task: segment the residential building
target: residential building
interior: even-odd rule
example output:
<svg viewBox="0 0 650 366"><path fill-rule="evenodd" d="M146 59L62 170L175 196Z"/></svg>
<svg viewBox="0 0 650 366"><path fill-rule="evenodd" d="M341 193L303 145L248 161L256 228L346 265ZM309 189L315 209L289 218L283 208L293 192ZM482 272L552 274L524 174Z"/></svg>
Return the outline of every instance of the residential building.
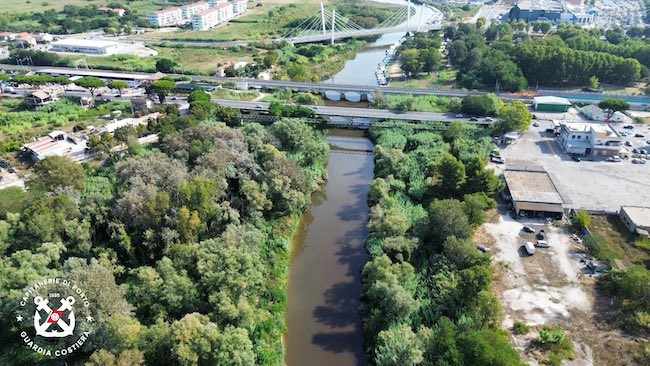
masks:
<svg viewBox="0 0 650 366"><path fill-rule="evenodd" d="M204 10L196 14L192 18L192 30L205 30L210 29L216 26L220 23L219 16L219 12L217 8L210 9Z"/></svg>
<svg viewBox="0 0 650 366"><path fill-rule="evenodd" d="M580 108L580 112L587 118L593 121L606 122L623 122L627 123L632 121L632 119L621 112L615 112L608 120L607 115L601 108L596 105L588 105Z"/></svg>
<svg viewBox="0 0 650 366"><path fill-rule="evenodd" d="M219 22L225 22L233 18L234 14L233 7L233 3L229 2L228 2L218 5L215 9L219 10L218 11L219 17Z"/></svg>
<svg viewBox="0 0 650 366"><path fill-rule="evenodd" d="M155 120L160 114L156 112L137 118L127 118L119 120L115 120L106 124L97 130L96 129L96 133L100 134L106 132L113 134L117 129L125 127L130 126L136 127L142 125L147 125L151 121Z"/></svg>
<svg viewBox="0 0 650 366"><path fill-rule="evenodd" d="M646 236L650 236L650 207L628 206L622 206L619 212L619 216L622 221L631 232L636 233L640 235Z"/></svg>
<svg viewBox="0 0 650 366"><path fill-rule="evenodd" d="M33 47L31 46L36 46L37 43L35 38L30 34L26 32L22 32L17 35L13 40L14 44L19 47L26 48Z"/></svg>
<svg viewBox="0 0 650 366"><path fill-rule="evenodd" d="M86 154L86 140L78 137L70 136L65 132L61 131L52 131L47 137L43 137L33 142L29 143L23 145L22 150L30 156L32 160L37 162L51 156L66 156L75 161L80 162L85 160L89 157Z"/></svg>
<svg viewBox="0 0 650 366"><path fill-rule="evenodd" d="M10 41L14 40L17 36L17 34L16 33L8 32L0 32L0 41Z"/></svg>
<svg viewBox="0 0 650 366"><path fill-rule="evenodd" d="M36 37L36 41L39 43L45 43L52 42L54 39L53 35L48 33L39 33Z"/></svg>
<svg viewBox="0 0 650 366"><path fill-rule="evenodd" d="M61 91L57 89L53 88L42 88L31 93L25 96L25 100L28 106L33 107L37 107L42 106L58 101Z"/></svg>
<svg viewBox="0 0 650 366"><path fill-rule="evenodd" d="M234 14L238 15L243 13L246 12L247 8L247 0L233 0L233 8Z"/></svg>
<svg viewBox="0 0 650 366"><path fill-rule="evenodd" d="M140 97L136 98L131 98L131 104L134 111L145 111L150 109L154 106L154 102L150 99L146 97Z"/></svg>
<svg viewBox="0 0 650 366"><path fill-rule="evenodd" d="M559 112L557 113L567 112L571 105L570 101L564 98L557 97L551 96L541 96L533 98L533 105L534 109L538 111L549 112Z"/></svg>
<svg viewBox="0 0 650 366"><path fill-rule="evenodd" d="M52 42L49 50L53 52L84 53L82 54L97 54L106 55L114 53L118 47L118 42L82 39L67 38Z"/></svg>
<svg viewBox="0 0 650 366"><path fill-rule="evenodd" d="M192 21L194 15L209 9L210 7L208 3L204 1L192 3L182 6L181 9L182 17L184 21Z"/></svg>
<svg viewBox="0 0 650 366"><path fill-rule="evenodd" d="M120 8L100 7L96 9L100 12L112 13L118 15L116 16L122 17L125 15L126 11L125 9Z"/></svg>
<svg viewBox="0 0 650 366"><path fill-rule="evenodd" d="M528 216L536 216L536 215L561 217L564 212L564 201L552 179L543 167L526 162L510 162L504 172L506 187L504 194L512 203L514 211L517 215Z"/></svg>
<svg viewBox="0 0 650 366"><path fill-rule="evenodd" d="M587 156L602 156L604 157L618 155L622 147L622 138L612 129L607 125L592 123L560 123L560 134L558 142L566 154L575 154Z"/></svg>
<svg viewBox="0 0 650 366"><path fill-rule="evenodd" d="M148 19L149 23L153 26L162 27L174 26L178 25L183 24L184 20L183 18L181 9L176 7L172 7L153 12L148 15Z"/></svg>

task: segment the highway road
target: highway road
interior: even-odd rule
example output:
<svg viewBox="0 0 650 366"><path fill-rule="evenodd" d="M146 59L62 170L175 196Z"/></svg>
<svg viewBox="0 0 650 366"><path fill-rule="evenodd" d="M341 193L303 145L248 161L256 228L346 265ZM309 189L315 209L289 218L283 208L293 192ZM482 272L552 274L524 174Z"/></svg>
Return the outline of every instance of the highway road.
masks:
<svg viewBox="0 0 650 366"><path fill-rule="evenodd" d="M493 122L487 121L483 118L479 118L478 121L472 121L467 117L457 117L453 114L449 113L409 112L401 112L389 110L358 108L323 106L304 106L312 109L319 117L340 117L357 118L380 119L387 120L392 119L414 121L437 121L447 123L454 121L458 121L469 124L488 125ZM221 105L244 110L249 110L268 111L268 103L217 99L213 99L213 102Z"/></svg>
<svg viewBox="0 0 650 366"><path fill-rule="evenodd" d="M276 80L262 80L243 78L223 78L211 76L170 74L171 77L188 77L193 81L212 83L222 83L226 82L247 83L249 88L254 87L272 89L287 88L299 91L315 91L322 92L329 91L370 93L379 89L384 94L436 95L451 97L463 97L469 94L485 94L491 91L473 91L454 89L417 89L384 87L344 84L299 82ZM545 89L537 91L536 95L543 96L558 96L566 98L575 103L595 103L608 98L622 98L637 108L644 109L650 105L650 96L636 96L599 93L575 92ZM23 66L0 64L0 69L13 70L36 70L47 69L65 75L76 75L81 72L90 71L104 73L111 73L117 71L95 69L89 70L79 70L72 68L60 68L33 66ZM526 102L530 101L533 97L510 93L499 93L498 96L506 100L520 100ZM142 75L147 73L138 73L118 72L123 75L135 74Z"/></svg>

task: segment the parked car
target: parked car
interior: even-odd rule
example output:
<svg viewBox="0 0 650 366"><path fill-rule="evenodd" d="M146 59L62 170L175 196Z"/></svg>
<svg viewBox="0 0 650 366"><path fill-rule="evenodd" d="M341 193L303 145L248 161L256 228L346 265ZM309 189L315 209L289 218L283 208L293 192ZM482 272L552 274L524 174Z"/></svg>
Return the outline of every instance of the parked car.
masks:
<svg viewBox="0 0 650 366"><path fill-rule="evenodd" d="M644 138L645 136L645 135L640 133L636 133L634 136L634 137L639 138Z"/></svg>
<svg viewBox="0 0 650 366"><path fill-rule="evenodd" d="M575 155L571 155L572 160L578 162L582 161L581 160L580 156L573 154Z"/></svg>
<svg viewBox="0 0 650 366"><path fill-rule="evenodd" d="M494 122L494 119L491 117L487 117L486 116L485 121L490 122Z"/></svg>
<svg viewBox="0 0 650 366"><path fill-rule="evenodd" d="M641 154L646 154L648 153L647 150L644 149L640 149L639 152Z"/></svg>
<svg viewBox="0 0 650 366"><path fill-rule="evenodd" d="M640 153L640 149L636 148L634 148L633 151L633 153L638 154Z"/></svg>
<svg viewBox="0 0 650 366"><path fill-rule="evenodd" d="M619 156L615 155L615 156L608 157L606 160L606 161L611 162L621 162L622 160Z"/></svg>
<svg viewBox="0 0 650 366"><path fill-rule="evenodd" d="M535 229L529 226L524 226L523 229L524 232L531 233L535 233Z"/></svg>
<svg viewBox="0 0 650 366"><path fill-rule="evenodd" d="M539 231L536 236L536 239L540 240L544 240L545 238L545 232L543 229Z"/></svg>
<svg viewBox="0 0 650 366"><path fill-rule="evenodd" d="M501 157L497 156L491 158L491 161L497 164L505 164L505 159Z"/></svg>
<svg viewBox="0 0 650 366"><path fill-rule="evenodd" d="M257 109L261 109L264 107L262 105L258 104L254 107Z"/></svg>
<svg viewBox="0 0 650 366"><path fill-rule="evenodd" d="M538 123L537 121L533 123L534 128L535 127L539 127L540 126L539 121Z"/></svg>
<svg viewBox="0 0 650 366"><path fill-rule="evenodd" d="M644 159L633 159L632 162L634 164L646 164L646 160Z"/></svg>
<svg viewBox="0 0 650 366"><path fill-rule="evenodd" d="M535 247L540 248L550 248L550 244L547 242L543 240L538 240L535 245Z"/></svg>
<svg viewBox="0 0 650 366"><path fill-rule="evenodd" d="M478 121L478 118L476 117L473 117L469 118L469 121Z"/></svg>
<svg viewBox="0 0 650 366"><path fill-rule="evenodd" d="M453 117L458 118L463 118L464 117L463 114L457 114Z"/></svg>
<svg viewBox="0 0 650 366"><path fill-rule="evenodd" d="M553 128L548 128L544 131L551 133L555 133L555 129Z"/></svg>
<svg viewBox="0 0 650 366"><path fill-rule="evenodd" d="M317 106L312 106L311 109L313 110L317 110L320 108Z"/></svg>
<svg viewBox="0 0 650 366"><path fill-rule="evenodd" d="M631 142L630 141L626 141L625 144L627 146L632 147L633 146Z"/></svg>
<svg viewBox="0 0 650 366"><path fill-rule="evenodd" d="M535 246L530 242L527 242L524 244L524 248L528 254L529 255L531 256L535 254L536 250Z"/></svg>
<svg viewBox="0 0 650 366"><path fill-rule="evenodd" d="M477 249L483 253L486 253L490 251L490 248L489 248L482 246L477 246Z"/></svg>
<svg viewBox="0 0 650 366"><path fill-rule="evenodd" d="M626 124L628 125L624 125L623 128L626 129L633 129L634 127L634 125L630 124Z"/></svg>

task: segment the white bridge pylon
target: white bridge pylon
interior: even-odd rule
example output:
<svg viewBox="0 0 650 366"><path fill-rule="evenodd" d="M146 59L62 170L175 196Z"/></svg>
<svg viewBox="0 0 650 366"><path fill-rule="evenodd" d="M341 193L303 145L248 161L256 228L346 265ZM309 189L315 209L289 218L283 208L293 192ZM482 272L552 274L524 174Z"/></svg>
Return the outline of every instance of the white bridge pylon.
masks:
<svg viewBox="0 0 650 366"><path fill-rule="evenodd" d="M409 30L414 27L411 24L411 16L415 9L408 0L407 5L398 9L380 24L372 28L365 28L355 23L348 18L336 13L336 9L327 10L321 1L319 13L308 18L285 34L282 39L294 41L305 40L329 40L333 44L336 38L374 35L383 33L380 31L384 29L386 34L392 30L396 31ZM419 21L413 30L419 30L420 26Z"/></svg>

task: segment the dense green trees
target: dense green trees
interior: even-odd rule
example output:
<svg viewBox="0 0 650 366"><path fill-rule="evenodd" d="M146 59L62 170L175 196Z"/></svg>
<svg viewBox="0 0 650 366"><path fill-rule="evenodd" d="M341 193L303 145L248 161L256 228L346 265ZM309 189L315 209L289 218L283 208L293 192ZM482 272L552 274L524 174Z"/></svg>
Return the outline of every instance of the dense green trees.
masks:
<svg viewBox="0 0 650 366"><path fill-rule="evenodd" d="M513 35L520 41L513 45L512 29L504 29L505 25L491 25L484 33L478 28L465 25L445 29L445 36L452 40L448 47L448 58L453 65L460 70L458 80L465 88L516 91L525 88L527 84L553 85L587 85L591 77L595 76L602 82L626 85L637 81L641 75L641 65L650 66L650 47L640 40L628 41L616 45L599 39L599 34L573 27L558 26L558 36L553 35L542 39L527 39L519 26L513 28L518 32ZM549 25L541 22L535 26L542 32L546 32ZM488 46L485 41L492 42Z"/></svg>
<svg viewBox="0 0 650 366"><path fill-rule="evenodd" d="M511 131L524 131L528 129L532 120L532 114L528 111L528 107L520 101L516 101L507 104L501 108L498 115L500 119L493 125L493 131L503 133Z"/></svg>
<svg viewBox="0 0 650 366"><path fill-rule="evenodd" d="M496 204L489 196L501 189L502 185L492 171L485 168L486 158L492 148L489 139L474 128L456 123L451 125L443 137L435 133L415 130L407 125L397 124L391 129L371 129L371 135L377 144L375 152L375 178L369 190L369 202L371 209L367 247L371 257L362 271L364 298L368 306L368 314L364 324L368 352L374 365L470 365L513 366L522 365L517 352L509 344L507 335L498 329L503 313L498 300L490 291L491 273L489 257L478 251L472 240L474 228L485 221L485 210ZM485 148L475 148L485 143Z"/></svg>
<svg viewBox="0 0 650 366"><path fill-rule="evenodd" d="M485 116L497 116L503 105L503 101L494 94L487 94L483 95L471 95L464 97L461 103L461 108L462 112L470 115Z"/></svg>
<svg viewBox="0 0 650 366"><path fill-rule="evenodd" d="M67 361L72 364L107 365L279 365L284 363L281 337L284 332L285 282L290 253L290 242L297 227L299 215L308 205L310 194L324 181L328 147L323 136L299 120L281 120L269 127L248 124L236 130L211 121L194 127L186 127L194 117L179 118L172 107L148 128L165 131L159 146L155 149L122 158L112 157L104 168L86 168L63 158L48 158L36 164L34 177L27 192L0 191L0 277L0 328L7 331L1 334L0 364L34 365L33 352L23 347L18 335L24 327L15 325L15 307L26 286L45 277L62 277L80 283L93 303L92 346L76 352ZM205 94L193 93L192 103L205 101Z"/></svg>

